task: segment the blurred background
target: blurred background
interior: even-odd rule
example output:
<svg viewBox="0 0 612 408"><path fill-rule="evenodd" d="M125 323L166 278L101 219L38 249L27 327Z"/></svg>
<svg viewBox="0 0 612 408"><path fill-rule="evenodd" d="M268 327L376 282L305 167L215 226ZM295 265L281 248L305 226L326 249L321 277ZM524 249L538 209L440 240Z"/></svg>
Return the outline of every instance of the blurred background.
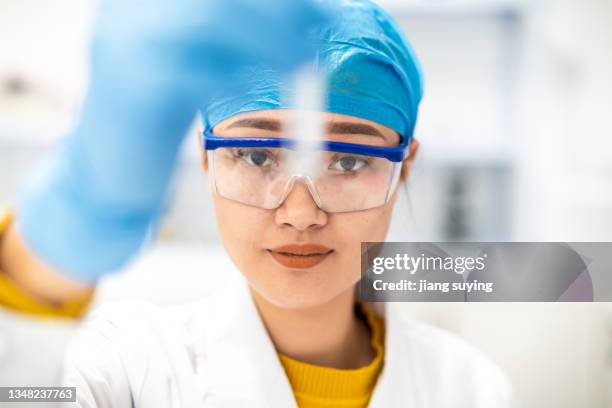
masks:
<svg viewBox="0 0 612 408"><path fill-rule="evenodd" d="M397 205L389 240L448 241L612 241L612 0L379 0L401 23L421 60L425 76L425 94L416 133L422 148L405 193ZM525 407L612 407L612 306L601 304L396 304L406 315L422 319L460 334L495 360L511 378ZM86 88L87 46L95 10L94 0L0 0L0 204L15 202L16 194L32 167L74 123ZM109 278L103 283L96 302L137 296L166 304L197 298L212 290L221 270L236 273L220 246L205 178L200 168L195 129L185 146L171 202L157 247L118 276Z"/></svg>

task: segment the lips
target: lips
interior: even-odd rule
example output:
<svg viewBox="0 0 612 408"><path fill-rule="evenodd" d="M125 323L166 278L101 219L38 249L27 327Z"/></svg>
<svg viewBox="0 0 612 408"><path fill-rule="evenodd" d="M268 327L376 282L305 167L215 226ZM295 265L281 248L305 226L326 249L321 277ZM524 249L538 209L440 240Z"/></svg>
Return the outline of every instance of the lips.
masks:
<svg viewBox="0 0 612 408"><path fill-rule="evenodd" d="M322 262L333 250L322 245L308 243L304 244L293 244L281 246L268 251L275 260L282 265L288 268L303 269L312 267Z"/></svg>

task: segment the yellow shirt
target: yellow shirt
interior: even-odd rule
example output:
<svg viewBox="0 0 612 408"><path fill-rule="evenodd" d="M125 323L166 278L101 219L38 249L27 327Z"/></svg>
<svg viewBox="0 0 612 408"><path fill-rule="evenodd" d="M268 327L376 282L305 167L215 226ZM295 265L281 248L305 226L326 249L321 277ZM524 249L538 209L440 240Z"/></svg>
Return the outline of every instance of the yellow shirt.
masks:
<svg viewBox="0 0 612 408"><path fill-rule="evenodd" d="M375 352L375 357L369 365L356 369L338 369L318 366L301 362L280 354L279 357L287 375L299 407L304 408L350 408L367 407L383 365L384 355L384 322L366 305L359 302L358 307L365 316L371 332L371 344Z"/></svg>
<svg viewBox="0 0 612 408"><path fill-rule="evenodd" d="M358 303L358 309L366 318L371 334L371 344L375 352L375 357L369 365L358 369L347 370L318 366L301 362L280 354L279 357L293 390L299 408L356 408L366 407L373 392L377 380L383 366L384 352L384 322L368 307L364 304ZM47 317L70 317L75 318L81 316L87 308L90 298L57 307L50 306L26 294L5 275L0 271L0 306L20 312ZM10 212L0 210L0 241L11 220Z"/></svg>
<svg viewBox="0 0 612 408"><path fill-rule="evenodd" d="M5 274L0 269L0 306L8 309L41 317L48 317L52 318L57 317L77 318L83 314L90 302L92 297L90 296L57 306L45 303L31 296L22 290ZM11 214L8 210L0 208L0 244L1 242L3 233L7 230L12 218Z"/></svg>

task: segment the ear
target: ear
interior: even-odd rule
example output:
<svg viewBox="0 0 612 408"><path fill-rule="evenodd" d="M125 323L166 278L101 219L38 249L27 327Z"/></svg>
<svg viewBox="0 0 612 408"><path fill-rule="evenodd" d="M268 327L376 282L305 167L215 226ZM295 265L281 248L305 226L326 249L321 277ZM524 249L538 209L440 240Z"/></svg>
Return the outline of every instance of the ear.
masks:
<svg viewBox="0 0 612 408"><path fill-rule="evenodd" d="M411 167L418 153L419 148L420 144L418 140L414 139L411 142L409 150L409 155L403 160L402 167L400 175L400 179L403 183L408 179Z"/></svg>
<svg viewBox="0 0 612 408"><path fill-rule="evenodd" d="M196 137L199 151L200 149L201 164L204 171L206 174L208 171L208 163L206 151L203 146L201 140L202 140L200 136L203 133L204 129L202 125L201 124L198 128L197 133L198 131L198 137Z"/></svg>

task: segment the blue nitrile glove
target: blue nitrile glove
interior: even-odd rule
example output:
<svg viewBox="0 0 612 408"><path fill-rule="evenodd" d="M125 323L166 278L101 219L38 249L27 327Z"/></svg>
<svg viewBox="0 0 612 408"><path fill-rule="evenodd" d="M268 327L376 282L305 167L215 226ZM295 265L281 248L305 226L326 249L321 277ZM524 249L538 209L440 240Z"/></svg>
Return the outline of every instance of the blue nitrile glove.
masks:
<svg viewBox="0 0 612 408"><path fill-rule="evenodd" d="M208 96L232 84L232 74L245 65L262 63L279 70L290 70L306 59L315 50L307 41L307 31L326 20L328 12L311 0L102 0L91 48L90 86L79 123L41 170L39 175L24 193L19 206L18 227L26 243L41 260L79 281L91 283L103 274L118 268L137 252L147 235L150 225L159 217L183 136L199 105L204 104Z"/></svg>

